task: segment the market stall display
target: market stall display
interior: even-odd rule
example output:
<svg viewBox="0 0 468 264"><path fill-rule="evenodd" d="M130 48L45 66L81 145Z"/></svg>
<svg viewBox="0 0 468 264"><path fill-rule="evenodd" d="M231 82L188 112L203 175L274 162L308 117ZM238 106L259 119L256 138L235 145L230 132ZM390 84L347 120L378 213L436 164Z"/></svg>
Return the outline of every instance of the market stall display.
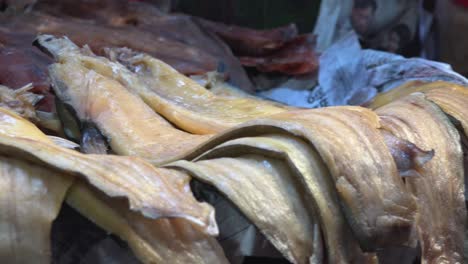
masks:
<svg viewBox="0 0 468 264"><path fill-rule="evenodd" d="M124 1L103 1L100 9L77 1L42 1L30 14L1 17L6 21L0 28L0 81L0 227L0 263L60 263L56 253L58 232L66 232L63 223L71 221L61 214L71 209L75 218L85 219L93 229L104 232L107 239L95 247L99 253L74 262L103 262L113 258L114 263L243 263L247 257L259 257L300 264L339 263L463 263L468 254L465 248L467 228L468 114L468 88L451 82L409 78L409 82L386 75L393 85L378 85L377 70L364 67L369 60L356 61L356 72L374 82L366 88L375 92L356 99L363 87L353 87L353 95L336 101L366 99L362 106L345 105L304 109L256 97L226 84L228 80L248 91L251 83L240 64L255 66L261 71L280 72L292 75L317 74L318 62L331 61L337 46L324 52L324 57L318 58L309 35L299 35L294 26L261 31L226 25L184 15L165 14L151 5ZM373 67L394 63L420 63L444 76L450 73L444 65L400 58ZM376 61L386 54L360 50L352 34L340 44L351 43L350 48L370 56ZM454 73L452 78L463 84L464 78ZM322 90L330 89L320 75Z"/></svg>

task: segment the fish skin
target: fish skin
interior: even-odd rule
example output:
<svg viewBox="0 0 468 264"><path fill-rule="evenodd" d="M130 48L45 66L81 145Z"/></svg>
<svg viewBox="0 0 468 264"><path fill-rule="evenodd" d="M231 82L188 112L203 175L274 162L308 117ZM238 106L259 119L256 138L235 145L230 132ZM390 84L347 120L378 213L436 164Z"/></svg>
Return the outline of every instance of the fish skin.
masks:
<svg viewBox="0 0 468 264"><path fill-rule="evenodd" d="M315 147L330 171L334 183L344 208L345 215L363 251L371 251L377 247L382 247L394 244L404 244L408 242L415 211L415 204L413 198L407 193L397 172L396 166L379 130L379 119L376 114L362 107L329 107L320 109L293 111L277 114L264 119L259 119L247 122L238 127L260 126L275 127L304 139ZM385 179L386 184L379 184ZM341 136L346 134L346 140Z"/></svg>
<svg viewBox="0 0 468 264"><path fill-rule="evenodd" d="M426 151L422 150L414 144L408 141L394 136L394 135L383 129L380 129L381 133L388 148L397 166L399 173L401 177L423 177L420 172L422 167L433 158L434 154L434 150Z"/></svg>
<svg viewBox="0 0 468 264"><path fill-rule="evenodd" d="M197 260L192 263L210 263L203 261L205 255L213 263L227 263L224 254L212 236L218 233L217 226L214 220L214 212L209 204L196 202L190 190L188 175L174 170L155 168L148 163L136 157L122 157L110 155L87 155L57 146L45 135L32 124L6 109L0 108L0 153L20 158L43 166L47 166L70 175L76 176L86 181L89 187L100 191L101 197L112 200L120 200L114 198L125 198L125 207L119 206L124 213L132 216L134 228L140 226L155 225L161 228L160 232L169 236L175 236L173 232L166 233L169 227L176 229L181 228L185 241L177 240L180 251L173 255L174 263L184 263L188 259ZM84 202L85 197L78 195L75 199L74 207L78 210L85 210L90 208L101 209L104 207ZM166 250L160 254L172 254L170 250L174 245L174 241L158 240L159 246L150 250ZM100 218L99 211L88 210L85 215L89 218ZM152 239L150 234L139 230L137 236L145 236L145 240ZM147 263L154 263L155 260L141 259ZM130 244L133 249L140 244ZM194 237L198 239L191 242L190 237ZM113 229L112 225L103 227ZM104 224L113 224L108 222L104 220ZM156 223L166 223L161 226ZM132 240L128 243L138 243Z"/></svg>
<svg viewBox="0 0 468 264"><path fill-rule="evenodd" d="M107 49L108 53L120 63L114 62L102 57L83 54L82 50L67 38L58 38L48 35L39 35L36 40L37 46L51 54L58 62L75 61L88 69L96 72L106 77L115 79L132 92L139 95L152 109L177 126L188 132L196 134L211 134L223 131L245 121L285 111L290 108L270 102L249 97L237 98L228 98L221 96L217 96L189 78L179 73L174 69L163 62L143 53L134 52L128 49ZM135 71L133 72L126 68L122 63Z"/></svg>
<svg viewBox="0 0 468 264"><path fill-rule="evenodd" d="M267 157L280 158L288 164L297 179L303 187L308 204L312 204L314 215L322 231L323 241L326 250L323 254L328 263L373 263L370 256L364 254L360 248L358 243L344 217L337 195L331 182L329 172L322 160L313 148L300 139L288 135L270 134L266 134L253 137L241 137L227 141L213 148L199 156L194 160L205 159L210 159L222 157L234 157L251 153L256 153ZM314 258L316 252L314 247ZM322 263L322 261L316 263Z"/></svg>
<svg viewBox="0 0 468 264"><path fill-rule="evenodd" d="M67 197L67 203L96 224L105 230L118 236L128 243L130 247L137 257L144 263L164 263L170 259L171 263L178 264L192 263L197 264L214 264L216 263L225 264L229 263L215 238L211 236L198 231L199 229L187 220L176 218L169 218L149 219L129 209L127 204L120 200L110 199L95 189L90 187L82 182L80 182L71 188Z"/></svg>
<svg viewBox="0 0 468 264"><path fill-rule="evenodd" d="M92 185L98 188L111 197L126 197L132 210L138 211L147 217L154 218L163 217L185 217L183 211L195 213L193 215L187 214L187 219L198 225L209 234L217 234L217 229L211 206L197 202L187 188L189 177L180 172L152 167L148 162L136 157L123 157L111 155L87 155L55 145L50 139L31 123L6 109L0 108L0 122L1 126L0 133L0 144L3 148L0 153L15 155L22 153L24 159L29 159L40 164L46 164L69 174L83 177ZM179 209L175 204L181 205Z"/></svg>
<svg viewBox="0 0 468 264"><path fill-rule="evenodd" d="M211 136L202 136L192 135L176 129L169 123L150 109L137 95L133 94L117 82L71 61L52 65L49 70L54 90L60 99L74 108L80 121L93 123L106 138L113 152L120 155L137 156L148 160L155 165L161 164L209 139ZM127 102L122 104L119 102Z"/></svg>
<svg viewBox="0 0 468 264"><path fill-rule="evenodd" d="M466 213L464 191L463 158L459 135L456 129L437 105L427 100L423 93L416 93L386 105L376 110L381 118L382 127L396 136L409 141L426 150L434 149L434 157L426 164L422 168L421 172L424 177L407 178L406 183L408 187L417 198L418 212L416 220L416 226L422 251L422 263L462 263L464 234L461 230L465 229Z"/></svg>
<svg viewBox="0 0 468 264"><path fill-rule="evenodd" d="M314 226L315 222L312 212L303 199L303 192L289 171L287 165L277 160L256 155L247 155L234 158L218 158L194 162L180 161L167 165L173 168L180 168L202 181L214 186L231 200L246 216L287 259L293 263L303 264L308 263L313 251Z"/></svg>
<svg viewBox="0 0 468 264"><path fill-rule="evenodd" d="M108 49L120 55L115 56L118 62L132 69L139 69L133 72L135 77L138 81L124 81L126 87L140 95L147 104L155 111L182 129L195 134L209 134L218 133L246 121L285 111L290 108L286 106L280 106L271 102L250 97L236 98L226 98L222 96L218 96L201 86L193 80L182 75L165 63L146 54L120 49Z"/></svg>
<svg viewBox="0 0 468 264"><path fill-rule="evenodd" d="M52 223L58 214L67 191L73 182L73 178L60 172L9 157L0 156L0 263L39 263L47 264L51 262L51 248L50 239Z"/></svg>

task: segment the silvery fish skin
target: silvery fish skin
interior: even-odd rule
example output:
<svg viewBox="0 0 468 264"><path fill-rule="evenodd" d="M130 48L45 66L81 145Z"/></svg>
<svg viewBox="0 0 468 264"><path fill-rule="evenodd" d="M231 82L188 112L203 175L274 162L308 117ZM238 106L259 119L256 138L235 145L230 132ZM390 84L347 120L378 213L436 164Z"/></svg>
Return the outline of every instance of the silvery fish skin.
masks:
<svg viewBox="0 0 468 264"><path fill-rule="evenodd" d="M177 161L168 166L182 169L187 171L199 180L214 186L227 197L245 214L248 219L254 223L272 244L292 263L308 263L313 254L322 254L322 248L313 249L314 227L315 221L311 210L303 199L303 192L299 184L292 176L287 166L281 161L256 155L246 155L234 158L218 158L194 162L184 161Z"/></svg>
<svg viewBox="0 0 468 264"><path fill-rule="evenodd" d="M406 178L407 185L417 198L418 212L416 220L416 226L422 251L422 263L462 263L464 235L463 231L466 219L466 212L464 192L463 159L459 133L439 107L425 98L424 94L417 93L381 107L376 110L381 119L382 127L396 136L409 141L426 150L434 149L434 157L422 167L421 173L424 177Z"/></svg>
<svg viewBox="0 0 468 264"><path fill-rule="evenodd" d="M53 220L57 217L66 193L73 182L73 178L62 173L23 161L1 156L0 162L0 263L39 263L47 264L51 262L50 234Z"/></svg>
<svg viewBox="0 0 468 264"><path fill-rule="evenodd" d="M304 193L307 200L307 204L312 204L314 215L321 228L324 239L323 243L326 247L326 251L323 253L329 263L372 263L372 256L363 253L348 224L340 207L338 197L332 184L329 172L322 160L315 150L302 140L288 135L265 134L254 137L245 137L231 140L219 145L204 153L196 159L211 159L217 157L234 157L251 153L257 153L269 157L280 158L290 166L294 176L304 187ZM317 252L314 247L314 258ZM323 259L317 263L323 263ZM218 181L223 182L222 178Z"/></svg>

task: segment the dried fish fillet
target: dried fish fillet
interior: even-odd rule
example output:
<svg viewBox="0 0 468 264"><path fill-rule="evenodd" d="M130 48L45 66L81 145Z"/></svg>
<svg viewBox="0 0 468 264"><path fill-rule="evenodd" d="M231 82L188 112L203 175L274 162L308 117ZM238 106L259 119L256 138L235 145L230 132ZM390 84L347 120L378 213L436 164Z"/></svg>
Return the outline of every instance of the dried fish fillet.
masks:
<svg viewBox="0 0 468 264"><path fill-rule="evenodd" d="M455 85L451 85L444 89L435 89L425 92L426 98L437 104L449 117L459 131L464 158L465 181L465 201L468 206L468 188L466 188L466 184L468 183L468 88Z"/></svg>
<svg viewBox="0 0 468 264"><path fill-rule="evenodd" d="M209 234L217 234L217 229L212 208L206 204L196 202L189 190L188 185L189 177L182 173L166 169L157 169L141 159L133 157L123 157L108 155L85 155L72 150L59 147L33 125L26 120L7 110L0 108L0 153L31 160L40 164L44 164L73 175L78 175L85 178L92 185L96 187L111 197L123 197L128 199L130 208L135 211L141 212L144 216L152 218L167 217L180 217L192 222Z"/></svg>
<svg viewBox="0 0 468 264"><path fill-rule="evenodd" d="M450 84L447 86L449 87L433 89L424 92L427 98L435 103L447 114L456 119L460 122L465 133L468 135L468 88L456 85Z"/></svg>
<svg viewBox="0 0 468 264"><path fill-rule="evenodd" d="M241 138L228 141L204 153L197 159L211 159L217 157L234 157L251 153L256 153L268 157L281 158L285 160L292 169L295 178L304 188L304 195L307 204L313 205L315 219L319 222L324 239L324 243L326 247L324 254L329 263L371 263L370 256L364 256L348 224L340 207L339 201L334 189L328 170L320 157L315 150L302 140L288 135L277 135L267 134L262 136ZM224 178L220 178L216 181L218 185L225 184ZM214 175L211 177L218 177L221 175ZM315 263L323 263L323 260L322 260Z"/></svg>
<svg viewBox="0 0 468 264"><path fill-rule="evenodd" d="M307 207L298 181L294 180L286 165L277 160L255 155L246 155L235 158L222 158L198 161L199 162L178 161L169 166L184 169L197 178L214 186L231 200L260 230L281 253L289 260L294 263L308 263L310 257L318 250L322 252L322 248L314 249L314 220L311 210Z"/></svg>
<svg viewBox="0 0 468 264"><path fill-rule="evenodd" d="M206 234L199 232L193 224L184 219L170 219L162 218L154 220L145 218L141 215L128 209L127 205L121 201L105 197L94 189L82 183L77 183L71 188L67 198L67 203L69 204L82 214L107 231L117 235L126 241L141 261L145 263L167 263L170 259L170 263L179 264L192 263L196 264L209 263L228 263L225 256L216 239Z"/></svg>
<svg viewBox="0 0 468 264"><path fill-rule="evenodd" d="M122 155L137 156L148 160L155 164L160 164L194 147L207 140L210 136L202 136L192 135L176 129L146 105L137 95L133 94L116 81L103 76L72 61L68 61L60 64L53 64L49 69L54 89L57 95L64 103L72 106L81 121L95 124L99 130L108 140L110 146L115 153Z"/></svg>
<svg viewBox="0 0 468 264"><path fill-rule="evenodd" d="M145 102L157 112L181 128L189 132L197 134L208 134L220 132L240 123L253 119L285 111L287 107L280 107L270 102L251 98L227 98L215 95L191 79L184 76L163 62L145 54L132 52L125 50L111 49L116 54L119 62L130 67L141 81L142 85L134 85L137 83L127 83L125 86L141 96Z"/></svg>
<svg viewBox="0 0 468 264"><path fill-rule="evenodd" d="M423 177L407 178L406 183L417 198L418 210L418 215L416 220L418 233L422 250L422 263L462 263L464 235L463 231L465 226L466 216L462 155L459 135L456 129L445 115L436 105L425 99L424 94L414 94L384 106L376 110L380 116L382 127L396 136L412 142L421 148L428 150L433 149L435 154L431 160L421 168Z"/></svg>
<svg viewBox="0 0 468 264"><path fill-rule="evenodd" d="M10 158L0 157L0 263L42 263L47 264L51 262L50 234L52 222L57 216L60 209L66 193L72 182L72 178L52 170Z"/></svg>
<svg viewBox="0 0 468 264"><path fill-rule="evenodd" d="M190 160L206 151L230 138L250 136L272 133L288 133L303 138L314 146L328 168L344 209L346 218L361 246L366 251L371 251L377 248L392 245L400 245L409 243L416 206L412 196L408 193L398 173L396 165L379 130L380 126L378 116L370 110L360 107L330 107L326 108L286 112L247 122L229 131L214 138L204 145L200 146L190 154L179 158Z"/></svg>
<svg viewBox="0 0 468 264"><path fill-rule="evenodd" d="M378 94L372 101L369 107L375 109L382 106L397 100L411 94L417 92L424 92L424 93L433 89L441 90L448 89L455 90L459 92L462 92L468 88L455 84L442 81L438 81L429 83L425 83L420 81L411 81L402 85L387 92Z"/></svg>
<svg viewBox="0 0 468 264"><path fill-rule="evenodd" d="M105 58L94 56L87 56L81 52L79 48L66 38L55 38L49 35L42 35L37 38L38 45L52 55L60 62L73 60L78 61L89 69L107 77L116 79L128 89L139 95L153 109L174 124L186 131L197 134L209 134L219 132L245 121L285 111L288 107L281 107L270 102L246 97L234 99L215 95L189 78L181 74L163 62L144 54L137 54L126 49L109 49L119 61L127 65L136 72L129 71L126 67L119 63L111 62Z"/></svg>
<svg viewBox="0 0 468 264"><path fill-rule="evenodd" d="M377 94L371 101L369 105L370 109L375 109L382 106L397 100L415 92L420 92L426 90L427 88L423 87L428 84L420 81L410 81L389 91ZM429 85L433 87L435 83L436 84L442 82L434 82Z"/></svg>
<svg viewBox="0 0 468 264"><path fill-rule="evenodd" d="M74 151L57 147L30 123L7 110L0 108L0 128L0 153L12 155L50 166L74 175L84 176L95 187L104 193L93 192L106 201L105 203L89 198L90 187L76 187L80 192L71 192L68 197L68 202L90 219L94 220L105 229L114 232L128 242L139 258L146 263L155 263L169 258L174 263L227 263L221 248L211 236L218 233L212 208L206 204L195 202L188 185L190 179L186 174L168 169L157 169L137 158L95 155L84 155ZM114 215L106 208L119 202L119 215ZM129 202L112 198L127 197ZM134 231L128 231L128 224Z"/></svg>

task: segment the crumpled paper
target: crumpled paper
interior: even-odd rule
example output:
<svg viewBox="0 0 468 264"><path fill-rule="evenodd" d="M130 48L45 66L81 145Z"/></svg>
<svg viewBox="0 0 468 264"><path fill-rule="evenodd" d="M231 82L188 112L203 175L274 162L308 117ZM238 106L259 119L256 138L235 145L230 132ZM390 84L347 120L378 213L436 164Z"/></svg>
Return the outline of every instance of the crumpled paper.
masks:
<svg viewBox="0 0 468 264"><path fill-rule="evenodd" d="M324 52L319 59L320 65L318 76L318 84L311 89L306 88L301 90L296 88L292 89L284 84L268 91L258 92L259 96L298 107L315 108L319 107L343 105L362 105L369 101L379 92L384 92L392 89L408 81L417 80L430 82L440 80L468 86L468 80L456 72L447 64L419 58L406 58L391 53L361 48L357 36L354 32L350 32Z"/></svg>

